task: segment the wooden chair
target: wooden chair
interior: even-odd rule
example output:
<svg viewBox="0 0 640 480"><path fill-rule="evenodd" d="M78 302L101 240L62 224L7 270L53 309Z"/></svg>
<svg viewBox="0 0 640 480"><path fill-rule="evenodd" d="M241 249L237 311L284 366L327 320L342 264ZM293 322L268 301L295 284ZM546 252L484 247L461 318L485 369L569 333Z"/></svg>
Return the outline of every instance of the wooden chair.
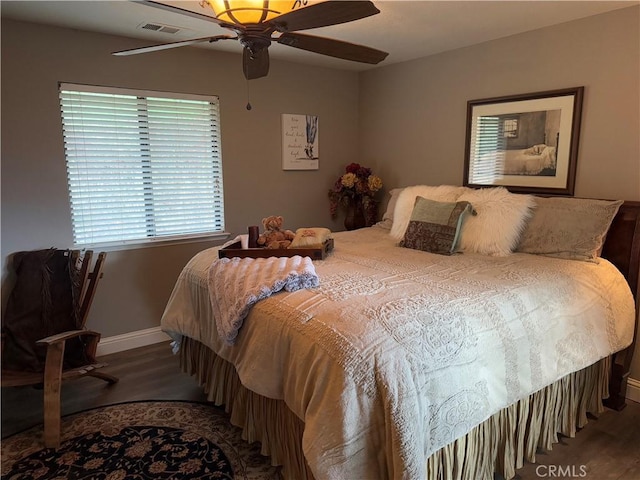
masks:
<svg viewBox="0 0 640 480"><path fill-rule="evenodd" d="M44 443L46 447L59 448L60 441L61 404L60 400L61 386L63 381L89 375L103 380L111 384L118 383L118 378L98 370L108 364L95 361L97 347L101 334L84 328L96 291L98 282L103 275L102 270L106 256L105 252L100 252L93 268L90 272L93 255L93 251L86 251L79 266L80 281L79 290L79 321L80 329L58 333L39 340L35 344L47 347L44 372L17 371L5 370L3 365L1 373L1 387L8 387L38 385L43 385L44 393L43 407L44 415ZM90 361L87 365L74 368L64 368L63 364L66 340L81 337L86 341L85 354ZM71 266L77 265L80 252L75 250L71 252ZM2 341L3 348L5 339L3 334Z"/></svg>

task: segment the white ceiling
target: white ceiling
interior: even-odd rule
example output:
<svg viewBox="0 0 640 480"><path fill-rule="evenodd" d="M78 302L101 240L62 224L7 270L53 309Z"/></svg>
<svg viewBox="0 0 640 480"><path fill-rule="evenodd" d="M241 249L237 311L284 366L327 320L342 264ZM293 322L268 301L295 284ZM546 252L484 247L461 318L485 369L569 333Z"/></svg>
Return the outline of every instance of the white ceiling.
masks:
<svg viewBox="0 0 640 480"><path fill-rule="evenodd" d="M610 11L640 4L640 1L557 1L549 0L527 1L435 1L373 0L380 14L353 22L303 32L369 46L389 52L389 57L379 65L386 65L426 56ZM143 46L232 33L211 22L164 11L144 4L122 1L2 1L0 5L1 16L16 19L143 39L139 46ZM335 68L360 71L376 67L370 65L336 59L273 43L269 50L272 58ZM181 28L177 35L143 30L139 26L149 22ZM206 46L181 48L207 48L241 53L241 46L236 41L223 41ZM167 1L195 11L203 11L198 1ZM162 51L145 55L163 55Z"/></svg>

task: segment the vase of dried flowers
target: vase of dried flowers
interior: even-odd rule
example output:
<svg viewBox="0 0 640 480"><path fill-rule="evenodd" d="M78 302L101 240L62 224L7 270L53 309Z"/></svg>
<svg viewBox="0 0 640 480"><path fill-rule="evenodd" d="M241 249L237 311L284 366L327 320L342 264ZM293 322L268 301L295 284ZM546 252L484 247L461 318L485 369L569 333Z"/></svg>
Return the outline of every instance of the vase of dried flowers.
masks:
<svg viewBox="0 0 640 480"><path fill-rule="evenodd" d="M362 203L357 201L353 201L348 205L346 209L346 213L344 221L344 225L347 230L353 230L361 228L367 226L365 216L364 207Z"/></svg>
<svg viewBox="0 0 640 480"><path fill-rule="evenodd" d="M378 202L375 197L382 187L382 180L377 176L372 174L371 169L360 165L356 163L352 163L345 168L345 173L338 178L333 187L328 193L330 200L330 211L332 218L336 218L340 209L345 210L345 219L344 224L347 231L373 225L377 219L377 208Z"/></svg>

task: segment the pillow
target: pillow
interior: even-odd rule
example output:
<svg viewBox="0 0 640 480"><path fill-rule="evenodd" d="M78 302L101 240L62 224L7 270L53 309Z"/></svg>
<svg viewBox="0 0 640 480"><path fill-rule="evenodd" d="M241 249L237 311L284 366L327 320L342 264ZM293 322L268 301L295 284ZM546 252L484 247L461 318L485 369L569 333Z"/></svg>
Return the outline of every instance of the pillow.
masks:
<svg viewBox="0 0 640 480"><path fill-rule="evenodd" d="M464 187L445 185L434 186L420 185L406 187L401 191L396 202L393 215L393 222L390 233L391 237L398 241L403 238L414 207L416 198L420 196L427 199L443 202L456 202L459 196L468 189Z"/></svg>
<svg viewBox="0 0 640 480"><path fill-rule="evenodd" d="M405 234L399 245L403 247L425 251L439 254L450 255L455 252L463 217L469 213L473 213L472 205L467 202L438 202L421 197L417 197Z"/></svg>
<svg viewBox="0 0 640 480"><path fill-rule="evenodd" d="M619 208L623 201L611 201L575 198L541 198L536 199L537 206L534 211L532 217L522 235L517 251L554 257L595 262L600 254L606 234Z"/></svg>
<svg viewBox="0 0 640 480"><path fill-rule="evenodd" d="M529 155L538 155L542 154L545 149L547 148L547 144L539 144L531 147L527 149L525 149L523 153Z"/></svg>
<svg viewBox="0 0 640 480"><path fill-rule="evenodd" d="M331 236L331 231L326 228L316 227L318 228L300 228L296 230L295 236L290 245L289 248L322 248L323 243Z"/></svg>
<svg viewBox="0 0 640 480"><path fill-rule="evenodd" d="M377 225L387 229L391 229L393 222L393 218L395 206L399 195L403 189L401 188L396 188L389 191L390 198L387 205L385 213L384 213L381 221Z"/></svg>
<svg viewBox="0 0 640 480"><path fill-rule="evenodd" d="M513 194L503 187L496 187L469 191L460 196L458 201L466 201L472 204L477 216L467 218L463 224L459 246L461 251L469 253L476 253L494 256L508 256L517 246L522 232L531 213L535 200L532 195Z"/></svg>

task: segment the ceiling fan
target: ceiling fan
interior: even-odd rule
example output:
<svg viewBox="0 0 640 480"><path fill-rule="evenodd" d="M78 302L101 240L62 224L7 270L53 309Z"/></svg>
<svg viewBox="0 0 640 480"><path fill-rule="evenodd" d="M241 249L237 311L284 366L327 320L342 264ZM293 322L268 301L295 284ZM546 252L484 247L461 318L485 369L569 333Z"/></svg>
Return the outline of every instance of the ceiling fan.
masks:
<svg viewBox="0 0 640 480"><path fill-rule="evenodd" d="M294 32L354 21L380 13L371 1L359 0L352 1L342 0L330 0L312 4L307 0L202 0L201 6L209 5L217 16L214 17L156 1L142 0L134 0L135 2L212 22L235 32L235 36L227 35L220 35L114 52L113 55L123 56L150 52L208 42L209 43L230 39L239 41L243 47L243 74L249 80L267 76L269 69L269 57L268 48L272 41L285 45L304 50L347 60L365 63L376 64L385 59L388 53L368 47L333 39L297 33Z"/></svg>

